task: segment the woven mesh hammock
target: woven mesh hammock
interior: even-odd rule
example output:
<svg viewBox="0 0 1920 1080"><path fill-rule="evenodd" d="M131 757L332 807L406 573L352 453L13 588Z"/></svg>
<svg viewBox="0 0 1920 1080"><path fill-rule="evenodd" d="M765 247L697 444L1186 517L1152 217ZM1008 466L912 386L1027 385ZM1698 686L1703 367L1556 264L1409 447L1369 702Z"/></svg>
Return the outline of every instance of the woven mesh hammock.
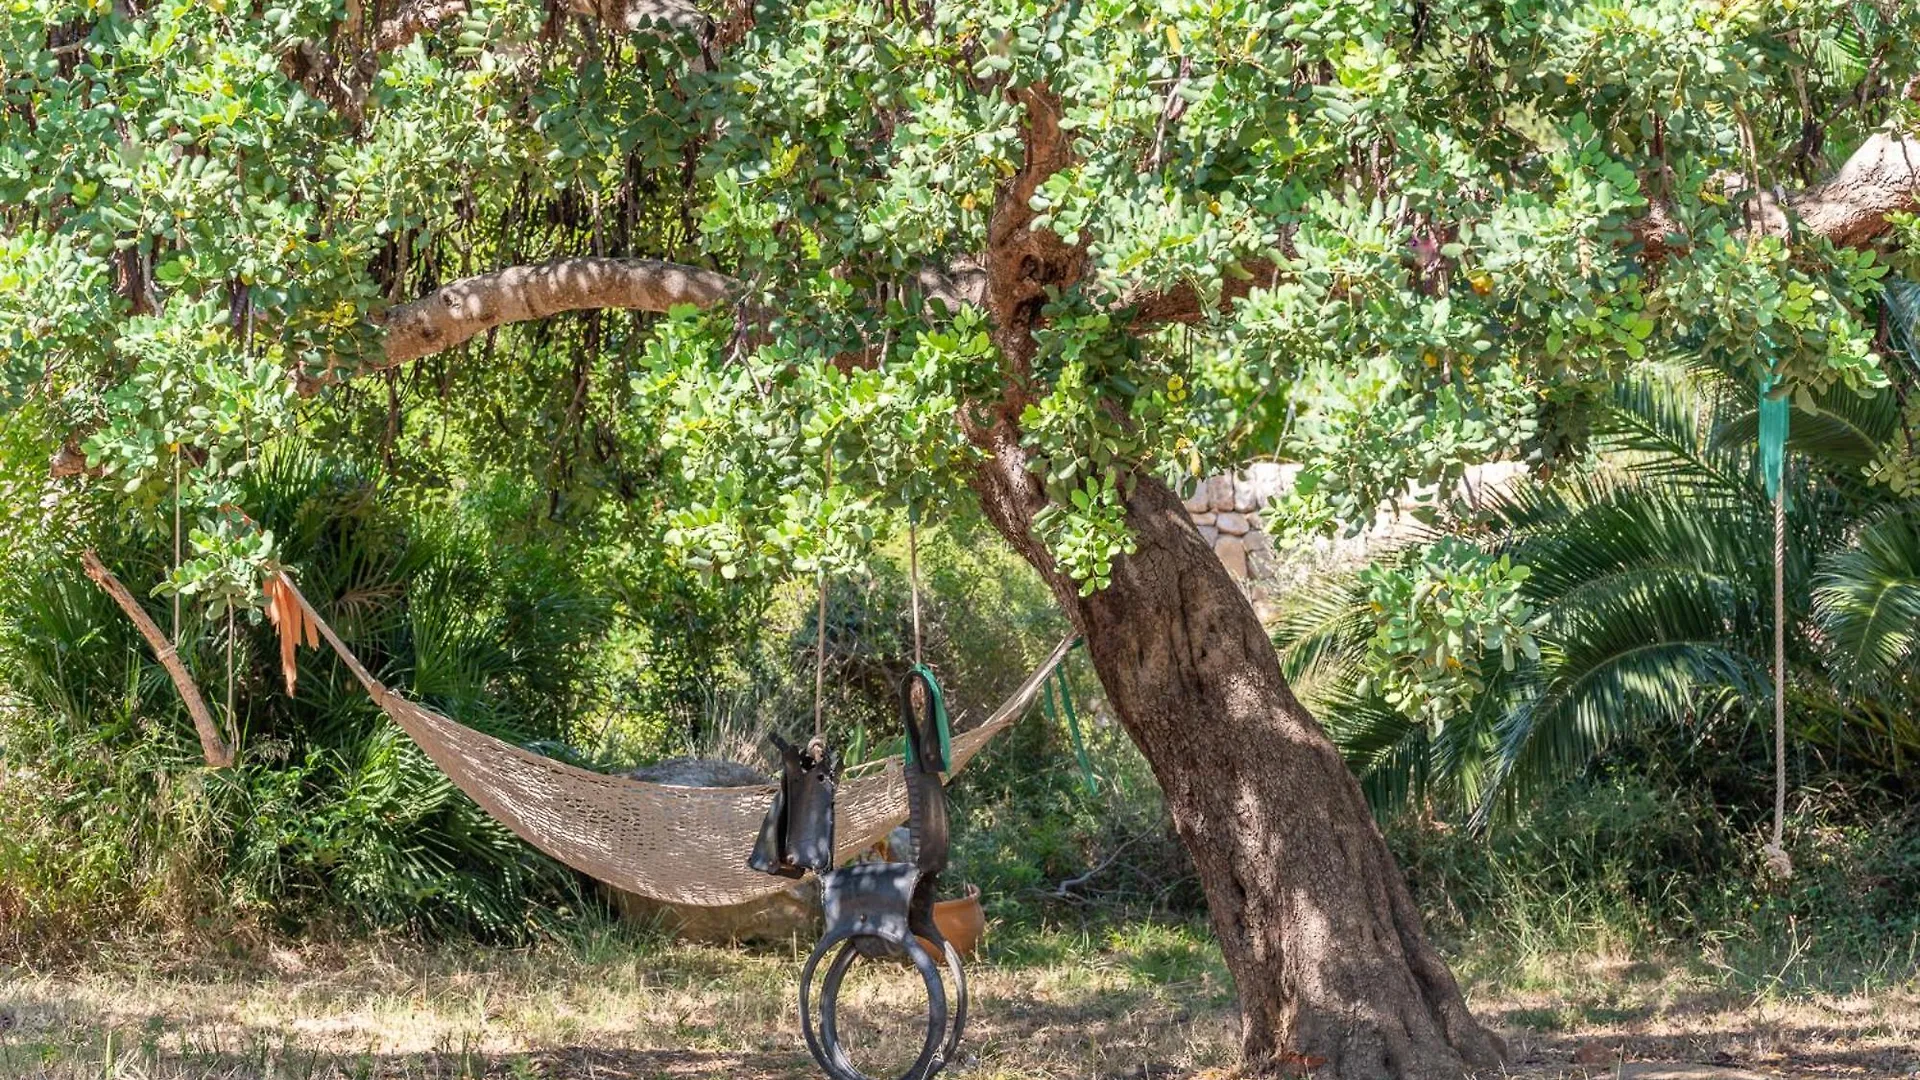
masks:
<svg viewBox="0 0 1920 1080"><path fill-rule="evenodd" d="M575 767L509 744L401 697L377 681L290 581L282 579L306 616L377 703L461 789L484 810L541 851L611 886L669 903L720 907L747 902L787 889L792 882L750 870L745 863L775 789L773 785L702 788L650 783ZM901 759L896 756L847 769L836 794L836 859L842 861L871 847L908 817L908 804ZM1073 644L1069 638L982 724L952 739L952 773L962 769L991 739L1024 715Z"/></svg>

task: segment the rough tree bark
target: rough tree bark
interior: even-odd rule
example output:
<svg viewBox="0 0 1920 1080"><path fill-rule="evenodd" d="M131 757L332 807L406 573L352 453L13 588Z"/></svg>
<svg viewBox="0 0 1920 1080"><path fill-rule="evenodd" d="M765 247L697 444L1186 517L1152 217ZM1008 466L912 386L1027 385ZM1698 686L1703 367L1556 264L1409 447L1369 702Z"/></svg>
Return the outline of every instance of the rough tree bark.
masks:
<svg viewBox="0 0 1920 1080"><path fill-rule="evenodd" d="M1004 394L985 418L963 409L968 437L986 453L971 480L986 515L1047 581L1086 640L1103 688L1160 782L1181 841L1195 860L1218 939L1239 991L1245 1064L1256 1071L1354 1078L1452 1078L1502 1061L1500 1041L1473 1019L1450 972L1425 938L1420 918L1354 779L1334 745L1289 689L1272 645L1249 602L1164 484L1137 474L1126 505L1137 551L1117 561L1110 586L1084 598L1031 529L1047 499L1029 464L1018 429L1037 346L1033 336L1050 290L1074 286L1087 269L1084 250L1032 225L1031 194L1072 157L1061 104L1044 85L1020 93L1026 116L1026 160L996 199L989 225L984 298L1006 374Z"/></svg>
<svg viewBox="0 0 1920 1080"><path fill-rule="evenodd" d="M417 300L391 309L385 315L384 367L393 366L458 345L487 330L502 324L544 318L561 312L613 308L662 312L681 304L704 308L722 303L732 295L737 283L725 274L651 259L582 257L506 269L453 282Z"/></svg>
<svg viewBox="0 0 1920 1080"><path fill-rule="evenodd" d="M1104 690L1162 786L1173 821L1205 888L1212 925L1239 992L1245 1065L1255 1072L1349 1078L1456 1078L1472 1069L1498 1066L1505 1052L1500 1040L1475 1021L1444 961L1425 938L1418 912L1352 775L1319 724L1292 694L1280 670L1277 654L1244 594L1191 524L1177 497L1157 480L1139 477L1127 508L1138 551L1117 561L1110 587L1082 598L1030 531L1038 490L1015 448L1004 443L976 476L975 489L994 524L1047 580L1083 635Z"/></svg>

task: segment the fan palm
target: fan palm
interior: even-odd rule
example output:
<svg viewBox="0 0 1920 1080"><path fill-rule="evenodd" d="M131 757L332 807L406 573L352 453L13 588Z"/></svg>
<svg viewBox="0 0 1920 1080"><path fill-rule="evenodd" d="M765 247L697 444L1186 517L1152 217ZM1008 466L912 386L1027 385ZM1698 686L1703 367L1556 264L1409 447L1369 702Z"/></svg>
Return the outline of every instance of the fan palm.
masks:
<svg viewBox="0 0 1920 1080"><path fill-rule="evenodd" d="M1527 485L1493 498L1482 514L1459 527L1484 547L1531 567L1524 595L1548 617L1539 660L1503 672L1496 659L1481 666L1489 691L1434 730L1365 693L1366 644L1374 623L1356 581L1321 590L1278 628L1283 660L1340 742L1376 803L1388 806L1411 793L1432 792L1456 800L1480 821L1506 797L1521 797L1585 762L1611 739L1653 724L1688 724L1699 730L1770 707L1772 517L1755 454L1757 398L1752 388L1714 370L1654 372L1617 390L1596 423L1598 465L1575 477ZM1787 558L1788 712L1797 740L1897 773L1920 747L1920 504L1867 482L1864 469L1900 431L1899 408L1891 394L1862 398L1841 392L1795 408Z"/></svg>

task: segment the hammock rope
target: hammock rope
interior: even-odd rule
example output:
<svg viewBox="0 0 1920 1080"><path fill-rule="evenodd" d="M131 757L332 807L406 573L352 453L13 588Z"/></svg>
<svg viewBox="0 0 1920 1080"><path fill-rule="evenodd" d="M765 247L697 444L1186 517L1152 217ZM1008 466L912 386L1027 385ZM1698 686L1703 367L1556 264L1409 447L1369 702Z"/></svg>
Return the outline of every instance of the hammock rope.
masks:
<svg viewBox="0 0 1920 1080"><path fill-rule="evenodd" d="M310 622L381 709L481 808L536 848L571 867L619 889L671 903L719 907L745 903L788 889L790 882L753 871L745 863L776 785L701 788L651 783L574 767L485 734L392 692L373 676L292 582L281 579ZM836 860L843 861L870 848L908 817L907 789L900 756L848 769L837 791ZM1044 682L1066 658L1074 639L1068 637L981 725L954 737L951 771L957 773L993 739L1029 711Z"/></svg>

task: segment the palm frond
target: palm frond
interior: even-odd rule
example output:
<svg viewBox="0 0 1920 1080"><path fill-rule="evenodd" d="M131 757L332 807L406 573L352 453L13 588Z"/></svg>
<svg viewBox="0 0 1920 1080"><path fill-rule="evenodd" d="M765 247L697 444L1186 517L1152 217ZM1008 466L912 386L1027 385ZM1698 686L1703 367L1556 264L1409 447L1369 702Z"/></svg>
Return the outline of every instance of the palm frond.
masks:
<svg viewBox="0 0 1920 1080"><path fill-rule="evenodd" d="M1818 623L1832 650L1835 666L1847 679L1871 681L1886 678L1915 663L1920 654L1920 504L1908 502L1887 507L1859 530L1852 545L1827 556L1821 563L1814 590L1814 610Z"/></svg>
<svg viewBox="0 0 1920 1080"><path fill-rule="evenodd" d="M1892 359L1903 367L1909 377L1920 377L1920 284L1904 277L1888 277L1883 293L1894 347Z"/></svg>
<svg viewBox="0 0 1920 1080"><path fill-rule="evenodd" d="M1615 386L1609 407L1603 408L1594 419L1594 432L1603 449L1624 458L1624 466L1640 477L1663 479L1727 497L1742 493L1746 486L1740 457L1714 445L1708 437L1719 418L1720 402L1696 384L1678 376L1650 375Z"/></svg>

